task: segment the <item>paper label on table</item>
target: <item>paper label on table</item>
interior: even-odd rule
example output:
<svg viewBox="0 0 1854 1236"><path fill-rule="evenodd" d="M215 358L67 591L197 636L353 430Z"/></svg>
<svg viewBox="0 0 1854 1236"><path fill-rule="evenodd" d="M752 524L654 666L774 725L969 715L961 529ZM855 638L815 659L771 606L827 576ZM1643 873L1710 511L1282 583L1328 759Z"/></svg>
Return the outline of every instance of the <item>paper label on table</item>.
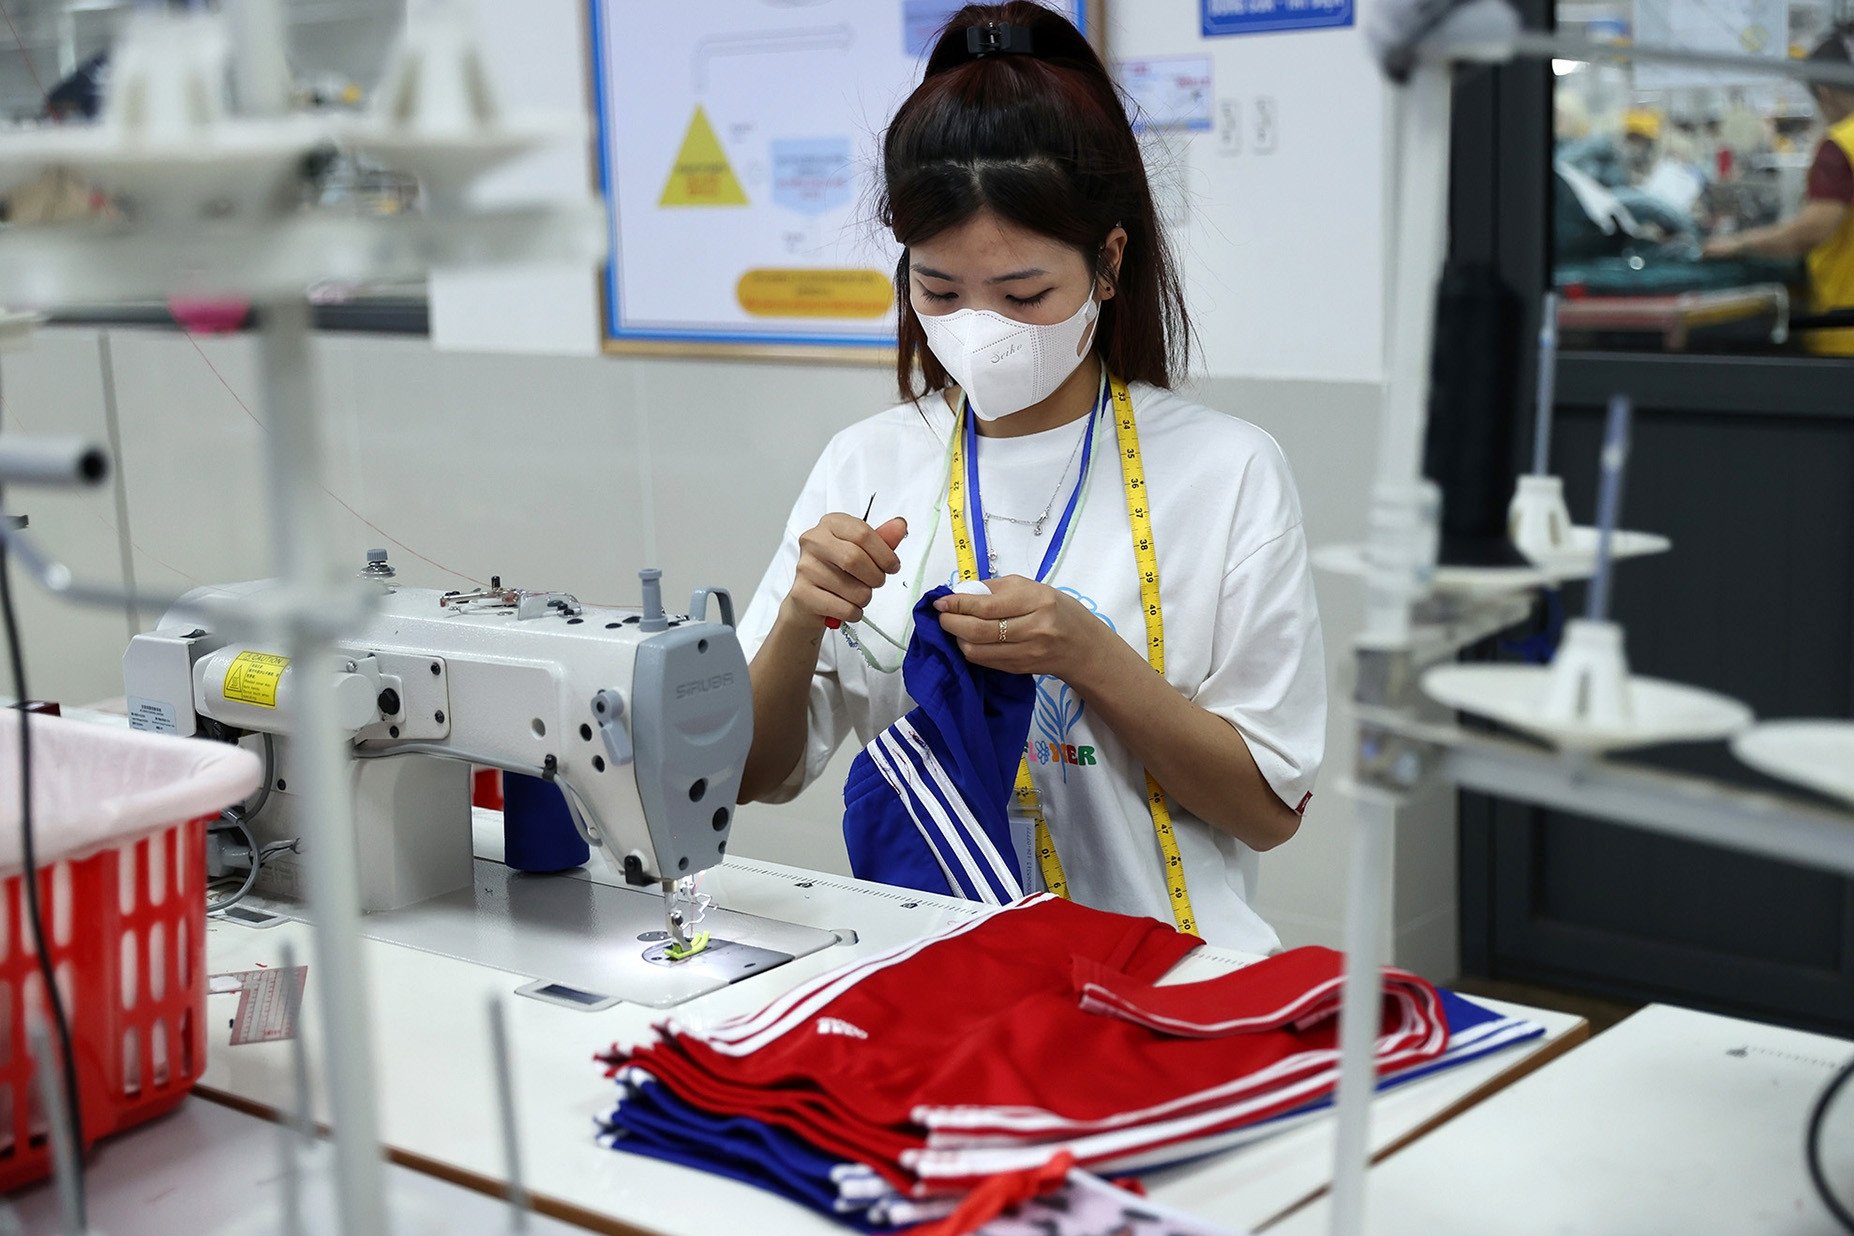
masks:
<svg viewBox="0 0 1854 1236"><path fill-rule="evenodd" d="M286 1041L295 1037L298 1015L303 1003L308 967L304 965L288 970L280 968L263 968L209 976L209 982L218 990L217 980L230 978L240 980L238 1009L232 1020L230 1044L234 1046L260 1042Z"/></svg>
<svg viewBox="0 0 1854 1236"><path fill-rule="evenodd" d="M756 317L841 318L880 318L893 311L895 292L891 274L869 269L762 268L749 271L739 279L735 293L742 309Z"/></svg>
<svg viewBox="0 0 1854 1236"><path fill-rule="evenodd" d="M658 204L663 207L747 206L748 199L703 108L698 103Z"/></svg>
<svg viewBox="0 0 1854 1236"><path fill-rule="evenodd" d="M136 697L128 697L127 710L131 728L139 731L159 733L178 733L177 711L172 704Z"/></svg>
<svg viewBox="0 0 1854 1236"><path fill-rule="evenodd" d="M246 651L237 655L226 672L222 694L228 700L266 708L276 708L280 681L290 662L289 658L278 655Z"/></svg>

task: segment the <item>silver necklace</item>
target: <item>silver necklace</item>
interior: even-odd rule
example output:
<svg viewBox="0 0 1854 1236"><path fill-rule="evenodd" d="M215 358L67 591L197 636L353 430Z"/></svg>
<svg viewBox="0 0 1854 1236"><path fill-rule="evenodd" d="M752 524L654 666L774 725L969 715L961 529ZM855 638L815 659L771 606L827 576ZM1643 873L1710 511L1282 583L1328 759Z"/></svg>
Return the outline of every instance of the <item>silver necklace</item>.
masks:
<svg viewBox="0 0 1854 1236"><path fill-rule="evenodd" d="M1043 528L1051 513L1057 497L1061 493L1069 471L1073 467L1087 433L1087 426L1085 422L1083 430L1077 438L1070 456L1058 478L1055 486L1038 515L1031 519L1012 517L986 510L983 517L988 526L993 519L1032 528L1033 535L1040 537L1043 533Z"/></svg>
<svg viewBox="0 0 1854 1236"><path fill-rule="evenodd" d="M1074 466L1094 415L1093 409L1085 419L1083 430L1076 440L1070 456L1058 478L1055 486L1038 515L1031 519L1012 517L987 510L982 514L987 536L987 558L991 572L995 575L998 568L998 554L990 534L992 521L997 520L1031 528L1033 536L1040 538L1058 496L1062 491L1070 469Z"/></svg>

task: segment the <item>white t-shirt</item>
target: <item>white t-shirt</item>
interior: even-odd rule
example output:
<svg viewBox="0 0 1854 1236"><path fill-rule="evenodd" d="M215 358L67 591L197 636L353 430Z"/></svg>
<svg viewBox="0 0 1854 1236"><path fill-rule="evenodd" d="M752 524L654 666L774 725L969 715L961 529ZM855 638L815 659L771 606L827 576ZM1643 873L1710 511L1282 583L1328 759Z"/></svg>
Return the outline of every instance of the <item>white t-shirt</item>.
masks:
<svg viewBox="0 0 1854 1236"><path fill-rule="evenodd" d="M1238 728L1266 780L1288 807L1303 807L1324 754L1326 691L1321 634L1296 488L1280 448L1265 431L1147 384L1133 384L1133 400L1159 564L1168 681L1185 696ZM866 612L870 621L906 642L917 596L956 577L954 545L944 501L953 414L937 393L855 424L832 439L793 508L783 541L739 627L749 658L764 641L795 576L799 536L829 512L862 513L873 494L872 525L903 515L910 531L897 550L903 568L878 589ZM1082 904L1172 921L1159 848L1145 800L1144 767L1064 683L1041 677L1026 751L1072 894ZM1146 639L1130 528L1111 419L1098 412L1091 466L1062 556L1045 582L1075 596L1145 657ZM1043 509L1087 422L1083 419L1039 434L978 440L980 486L1001 573L1034 577L1078 473L1079 459L1069 468L1041 537L997 515L1033 520ZM912 708L900 673L878 673L838 630L826 633L810 691L807 753L774 797L784 802L814 780L848 732L865 744ZM1217 944L1262 953L1279 948L1278 936L1248 905L1255 884L1256 852L1172 802L1173 820L1199 933ZM901 654L864 630L861 638L883 665L899 666Z"/></svg>

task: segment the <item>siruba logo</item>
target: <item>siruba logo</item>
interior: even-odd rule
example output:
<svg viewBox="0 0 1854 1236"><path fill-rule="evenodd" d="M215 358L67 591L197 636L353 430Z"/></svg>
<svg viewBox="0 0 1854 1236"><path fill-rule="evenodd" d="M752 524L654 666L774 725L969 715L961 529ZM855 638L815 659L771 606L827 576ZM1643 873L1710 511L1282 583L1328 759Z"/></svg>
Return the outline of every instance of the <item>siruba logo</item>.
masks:
<svg viewBox="0 0 1854 1236"><path fill-rule="evenodd" d="M690 696L724 688L733 684L734 676L732 671L702 679L689 680L676 685L675 697L680 700Z"/></svg>

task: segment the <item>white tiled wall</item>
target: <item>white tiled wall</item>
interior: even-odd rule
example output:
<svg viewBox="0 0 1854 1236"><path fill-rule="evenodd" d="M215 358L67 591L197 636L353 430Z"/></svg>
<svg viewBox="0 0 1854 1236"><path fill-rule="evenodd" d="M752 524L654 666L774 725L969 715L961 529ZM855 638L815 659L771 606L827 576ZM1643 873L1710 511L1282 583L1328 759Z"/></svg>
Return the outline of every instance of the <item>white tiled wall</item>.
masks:
<svg viewBox="0 0 1854 1236"><path fill-rule="evenodd" d="M775 545L791 502L825 442L837 429L893 400L892 377L881 368L616 358L594 359L441 353L422 340L333 334L316 343L331 489L359 518L330 497L326 514L357 566L370 546L386 544L406 583L455 587L459 580L409 552L479 578L572 590L589 601L632 602L638 566L661 565L671 597L710 583L731 587L744 605ZM112 331L126 487L140 584L164 588L253 577L266 571L268 537L253 340L247 336L194 343L173 332ZM1201 401L1258 423L1279 438L1297 473L1312 544L1356 537L1363 527L1378 393L1371 384L1210 379L1191 392ZM1290 943L1339 941L1348 813L1335 788L1348 742L1343 715L1336 709L1329 729L1329 768L1297 840L1263 859L1259 906ZM7 427L105 436L94 330L48 329L28 352L0 356ZM1452 814L1445 796L1400 824L1394 910L1400 960L1445 975L1454 955ZM121 694L118 659L128 631L125 615L76 610L22 587L21 600L35 693L77 702ZM847 750L835 770L795 804L742 811L735 851L838 871L848 869L837 825ZM43 538L87 574L116 577L118 557L109 493L31 496L24 503ZM1360 621L1357 586L1322 575L1318 584L1336 695L1346 690L1338 662Z"/></svg>

